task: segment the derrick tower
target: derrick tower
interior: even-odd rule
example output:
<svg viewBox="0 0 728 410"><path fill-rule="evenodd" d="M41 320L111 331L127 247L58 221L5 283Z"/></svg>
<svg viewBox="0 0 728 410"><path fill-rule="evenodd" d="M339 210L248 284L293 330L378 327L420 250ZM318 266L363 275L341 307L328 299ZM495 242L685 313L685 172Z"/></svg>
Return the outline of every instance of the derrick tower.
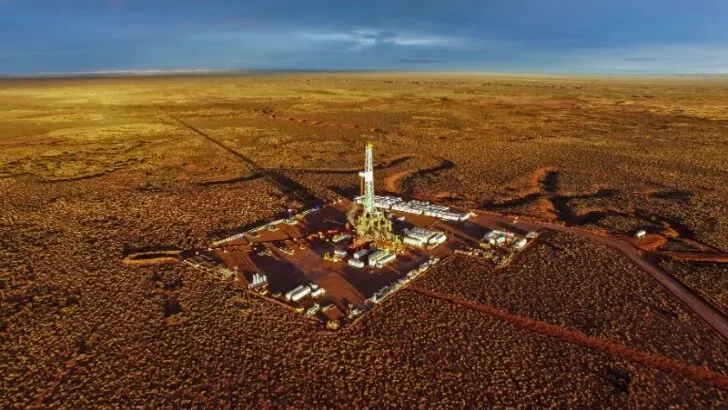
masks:
<svg viewBox="0 0 728 410"><path fill-rule="evenodd" d="M366 144L365 156L364 171L358 173L361 179L361 207L356 206L351 210L350 215L353 220L356 232L360 239L378 241L393 241L396 237L392 231L392 223L384 214L375 208L374 203L374 181L373 158L373 143Z"/></svg>
<svg viewBox="0 0 728 410"><path fill-rule="evenodd" d="M373 145L370 141L366 146L365 153L364 171L358 173L361 178L361 190L363 210L364 213L371 213L374 209L373 201L374 199L374 184L373 161Z"/></svg>

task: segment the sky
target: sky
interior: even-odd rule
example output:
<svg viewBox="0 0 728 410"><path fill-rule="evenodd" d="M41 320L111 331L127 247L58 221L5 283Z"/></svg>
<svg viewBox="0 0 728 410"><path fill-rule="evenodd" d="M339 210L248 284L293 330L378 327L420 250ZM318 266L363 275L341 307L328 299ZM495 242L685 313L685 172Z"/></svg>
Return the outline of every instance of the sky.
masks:
<svg viewBox="0 0 728 410"><path fill-rule="evenodd" d="M728 74L728 0L453 0L440 1L354 0L0 0L0 74L20 74L166 70L374 70L616 74Z"/></svg>

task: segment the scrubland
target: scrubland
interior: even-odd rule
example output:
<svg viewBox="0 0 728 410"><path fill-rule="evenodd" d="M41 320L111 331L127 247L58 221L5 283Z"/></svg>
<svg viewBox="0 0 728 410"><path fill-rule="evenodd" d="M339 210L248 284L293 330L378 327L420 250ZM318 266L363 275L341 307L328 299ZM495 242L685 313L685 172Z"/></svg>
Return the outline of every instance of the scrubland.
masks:
<svg viewBox="0 0 728 410"><path fill-rule="evenodd" d="M305 195L326 199L356 191L364 141L374 141L378 191L437 198L449 204L524 215L626 235L640 229L669 234L674 249L705 247L720 253L728 249L728 80L712 79L518 77L441 74L293 74L276 75L0 80L0 402L4 408L93 407L292 407L381 406L458 408L476 406L632 407L669 406L700 408L726 405L726 391L552 338L534 334L490 316L410 292L401 292L347 330L329 334L298 315L249 297L232 285L182 265L134 268L121 264L126 250L162 247L195 248L302 204ZM630 263L600 246L568 236L549 234L502 271L457 258L426 274L417 285L449 292L522 315L726 374L726 343ZM725 309L724 281L727 265L665 260L664 267L713 303Z"/></svg>
<svg viewBox="0 0 728 410"><path fill-rule="evenodd" d="M505 268L497 268L485 261L469 258L455 258L438 267L419 282L420 287L455 295L537 320L560 325L593 336L599 337L691 364L704 365L724 373L728 372L728 347L721 337L652 279L617 251L570 234L549 231L541 235L536 243Z"/></svg>

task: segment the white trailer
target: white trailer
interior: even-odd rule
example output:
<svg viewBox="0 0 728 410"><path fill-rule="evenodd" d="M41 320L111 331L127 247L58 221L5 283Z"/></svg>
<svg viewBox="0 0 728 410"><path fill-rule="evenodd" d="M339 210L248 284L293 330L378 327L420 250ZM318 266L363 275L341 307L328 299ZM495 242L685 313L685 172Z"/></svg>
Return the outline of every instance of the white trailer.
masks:
<svg viewBox="0 0 728 410"><path fill-rule="evenodd" d="M306 285L300 285L292 290L285 294L285 299L293 302L297 302L307 296L311 293L311 288Z"/></svg>
<svg viewBox="0 0 728 410"><path fill-rule="evenodd" d="M381 268L386 265L386 264L395 260L397 255L393 254L389 254L379 259L376 263L377 268Z"/></svg>
<svg viewBox="0 0 728 410"><path fill-rule="evenodd" d="M348 260L348 264L351 266L359 268L363 268L364 266L364 262L361 260L352 258Z"/></svg>
<svg viewBox="0 0 728 410"><path fill-rule="evenodd" d="M353 254L353 257L356 259L361 259L367 255L368 251L369 250L363 249L361 249Z"/></svg>
<svg viewBox="0 0 728 410"><path fill-rule="evenodd" d="M407 245L418 247L424 247L425 243L421 240L417 238L416 238L408 236L404 237L403 242Z"/></svg>
<svg viewBox="0 0 728 410"><path fill-rule="evenodd" d="M385 250L378 250L368 256L368 260L369 266L373 266L376 265L377 261L384 257L385 257L390 253Z"/></svg>

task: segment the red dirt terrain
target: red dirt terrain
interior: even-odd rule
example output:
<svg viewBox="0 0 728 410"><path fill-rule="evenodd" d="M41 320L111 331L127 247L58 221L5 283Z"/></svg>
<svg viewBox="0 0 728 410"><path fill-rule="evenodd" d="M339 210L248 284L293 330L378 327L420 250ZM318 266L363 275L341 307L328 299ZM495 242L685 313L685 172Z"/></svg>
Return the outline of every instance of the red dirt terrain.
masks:
<svg viewBox="0 0 728 410"><path fill-rule="evenodd" d="M723 408L727 404L728 347L725 314L728 309L728 277L723 257L728 247L725 84L722 80L604 79L382 74L262 75L2 81L0 100L0 320L0 407L7 408L250 408L502 408ZM447 259L347 327L333 333L297 313L247 292L236 283L180 263L129 266L123 260L155 260L155 254L133 256L129 249L207 249L210 243L279 217L289 208L302 209L314 201L356 196L364 142L374 141L378 194L386 191L480 211L474 218L490 218L488 226L520 233L541 229L541 236L503 269L474 258ZM649 233L642 249L630 239L641 228ZM332 308L332 319L346 314Z"/></svg>
<svg viewBox="0 0 728 410"><path fill-rule="evenodd" d="M721 263L728 263L728 254L719 253L713 252L690 252L668 251L662 251L657 253L660 255L665 256L676 259L687 261L714 262Z"/></svg>
<svg viewBox="0 0 728 410"><path fill-rule="evenodd" d="M490 315L507 321L527 330L607 353L620 358L628 360L669 373L692 379L698 382L703 382L712 384L723 389L728 389L728 376L723 374L707 370L702 367L690 365L663 357L651 354L600 338L587 335L581 332L571 330L544 322L534 320L528 317L512 314L506 311L477 303L455 296L410 285L407 290L427 296L436 298L456 304L465 308L481 311Z"/></svg>

